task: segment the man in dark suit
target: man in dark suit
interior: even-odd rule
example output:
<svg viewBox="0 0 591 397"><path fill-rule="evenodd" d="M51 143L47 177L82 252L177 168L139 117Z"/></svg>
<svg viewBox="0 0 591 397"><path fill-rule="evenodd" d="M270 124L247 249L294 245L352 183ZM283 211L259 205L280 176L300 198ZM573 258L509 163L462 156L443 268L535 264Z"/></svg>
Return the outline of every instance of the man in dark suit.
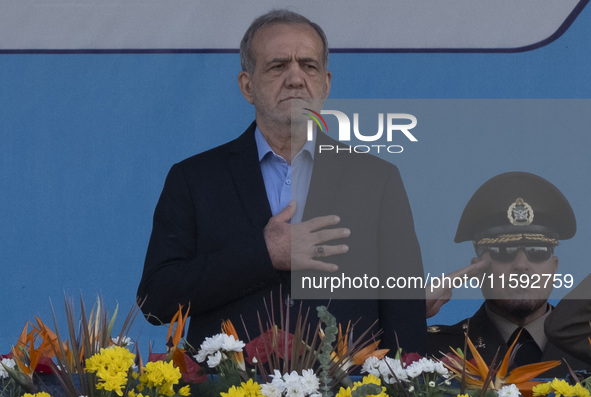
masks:
<svg viewBox="0 0 591 397"><path fill-rule="evenodd" d="M587 364L587 369L591 369L591 334L591 274L582 280L578 285L561 300L549 316L545 326L546 333L551 341L565 351L566 351Z"/></svg>
<svg viewBox="0 0 591 397"><path fill-rule="evenodd" d="M429 327L428 339L429 353L438 356L449 352L450 348L463 348L466 332L483 358L490 365L498 350L497 366L519 333L513 366L551 360L566 360L573 368L581 368L581 363L549 342L544 331L544 325L553 308L547 301L557 276L558 258L553 254L559 239L570 239L576 232L576 222L571 206L564 196L554 185L537 175L521 172L509 172L494 177L481 186L474 194L466 206L460 220L454 242L473 241L477 256L470 263L480 269L479 279L485 280L481 288L485 302L473 316L451 326L437 325ZM569 371L563 365L547 372L541 376L565 376Z"/></svg>
<svg viewBox="0 0 591 397"><path fill-rule="evenodd" d="M293 275L315 272L325 275L340 271L354 272L364 268L376 273L383 268L399 268L401 275L423 276L422 265L409 205L398 171L393 165L369 156L342 155L335 158L317 156L316 147L327 138L319 133L315 142L306 141L305 122L291 117L292 100L308 102L327 98L332 74L327 70L328 46L321 28L300 15L285 11L274 11L255 19L241 42L242 71L237 79L244 98L255 107L255 122L236 140L185 160L172 167L155 211L153 228L137 298L145 301L141 310L153 323L168 322L181 304L191 303L191 321L187 340L196 347L208 336L218 333L221 321L228 318L236 324L244 323L251 339L258 335L257 310L264 316L266 311L263 300L274 293L274 304L295 305L288 296ZM340 322L360 320L356 329L361 332L375 321L384 330L383 343L395 348L396 334L406 350L424 351L424 339L425 311L424 300L333 300L328 308ZM302 301L313 310L323 301ZM372 172L376 177L369 177L364 171ZM361 193L350 198L351 192Z"/></svg>

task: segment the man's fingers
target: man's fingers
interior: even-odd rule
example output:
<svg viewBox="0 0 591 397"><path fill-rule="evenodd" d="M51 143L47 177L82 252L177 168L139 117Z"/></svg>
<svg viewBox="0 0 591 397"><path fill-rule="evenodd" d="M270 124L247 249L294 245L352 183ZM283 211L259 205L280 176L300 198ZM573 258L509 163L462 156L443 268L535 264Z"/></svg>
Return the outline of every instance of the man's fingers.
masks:
<svg viewBox="0 0 591 397"><path fill-rule="evenodd" d="M330 241L334 240L348 237L350 234L350 230L346 228L338 228L334 229L326 229L316 232L312 234L314 244L321 244Z"/></svg>
<svg viewBox="0 0 591 397"><path fill-rule="evenodd" d="M276 215L273 217L276 221L281 222L287 223L292 218L295 213L296 209L296 202L292 200L293 201L290 201L288 205Z"/></svg>
<svg viewBox="0 0 591 397"><path fill-rule="evenodd" d="M326 272L334 272L338 270L338 266L336 264L328 263L312 259L308 262L307 270L314 270Z"/></svg>
<svg viewBox="0 0 591 397"><path fill-rule="evenodd" d="M326 228L327 227L337 225L340 221L340 217L333 215L327 215L329 216L324 216L313 218L301 223L301 225L307 228L311 232Z"/></svg>
<svg viewBox="0 0 591 397"><path fill-rule="evenodd" d="M333 246L327 245L315 245L312 256L314 258L320 258L335 255L347 253L349 249L348 245L337 245Z"/></svg>

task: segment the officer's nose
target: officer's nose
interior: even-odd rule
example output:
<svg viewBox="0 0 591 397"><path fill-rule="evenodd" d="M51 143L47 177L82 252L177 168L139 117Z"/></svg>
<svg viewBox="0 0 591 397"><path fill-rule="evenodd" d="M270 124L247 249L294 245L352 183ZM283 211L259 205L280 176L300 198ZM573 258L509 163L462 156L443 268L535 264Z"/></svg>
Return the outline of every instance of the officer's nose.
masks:
<svg viewBox="0 0 591 397"><path fill-rule="evenodd" d="M531 269L531 264L525 253L523 249L520 249L515 259L513 260L513 264L512 269L513 269L520 273L529 273L530 267Z"/></svg>

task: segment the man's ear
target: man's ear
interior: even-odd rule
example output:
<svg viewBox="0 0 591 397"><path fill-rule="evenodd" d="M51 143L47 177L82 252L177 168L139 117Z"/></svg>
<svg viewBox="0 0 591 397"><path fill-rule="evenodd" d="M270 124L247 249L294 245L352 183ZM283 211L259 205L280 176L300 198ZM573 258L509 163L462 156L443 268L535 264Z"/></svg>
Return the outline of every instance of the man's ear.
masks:
<svg viewBox="0 0 591 397"><path fill-rule="evenodd" d="M251 77L249 73L244 71L241 71L238 76L238 82L240 90L244 98L251 104L253 104L253 99L251 83Z"/></svg>
<svg viewBox="0 0 591 397"><path fill-rule="evenodd" d="M559 265L559 260L557 256L554 256L552 257L553 261L554 272L556 273Z"/></svg>
<svg viewBox="0 0 591 397"><path fill-rule="evenodd" d="M472 265L481 260L479 259L481 258L475 257L473 257L471 260L470 264Z"/></svg>
<svg viewBox="0 0 591 397"><path fill-rule="evenodd" d="M326 97L328 97L330 92L331 84L332 73L331 72L327 70L326 73L326 82L327 88Z"/></svg>

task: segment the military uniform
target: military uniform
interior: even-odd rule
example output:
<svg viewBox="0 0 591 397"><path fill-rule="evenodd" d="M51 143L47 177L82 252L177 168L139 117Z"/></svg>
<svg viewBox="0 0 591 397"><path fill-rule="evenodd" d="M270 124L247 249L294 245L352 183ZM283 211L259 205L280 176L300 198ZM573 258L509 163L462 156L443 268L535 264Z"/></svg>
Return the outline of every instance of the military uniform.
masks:
<svg viewBox="0 0 591 397"><path fill-rule="evenodd" d="M537 175L521 172L509 172L492 177L475 192L463 211L455 237L454 242L473 241L478 259L488 261L487 276L536 276L547 273L555 273L558 266L558 259L553 255L559 239L570 239L576 233L576 221L571 206L564 196L554 185ZM442 353L449 353L451 349L464 348L466 331L482 358L490 365L497 353L496 364L501 362L512 343L516 338L512 367L548 360L566 360L573 369L583 369L588 366L561 350L547 339L544 329L547 317L551 315L552 307L546 302L552 288L538 289L521 286L510 288L494 288L486 283L481 287L485 302L474 315L454 325L436 325L428 327L428 354L440 357ZM564 364L540 375L544 377L564 377L569 371Z"/></svg>
<svg viewBox="0 0 591 397"><path fill-rule="evenodd" d="M498 349L497 364L504 358L509 346L506 340L489 315L484 303L473 316L465 319L453 325L434 325L428 327L428 354L439 357L450 352L450 347L454 349L460 348L464 349L465 332L467 329L470 339L486 363L490 365ZM558 360L562 362L566 361L572 369L585 369L589 366L559 348L544 337L545 343L540 361ZM568 373L568 368L563 364L544 373L541 377L565 377ZM542 320L533 325L533 329L530 334L544 334L544 324L549 311Z"/></svg>

